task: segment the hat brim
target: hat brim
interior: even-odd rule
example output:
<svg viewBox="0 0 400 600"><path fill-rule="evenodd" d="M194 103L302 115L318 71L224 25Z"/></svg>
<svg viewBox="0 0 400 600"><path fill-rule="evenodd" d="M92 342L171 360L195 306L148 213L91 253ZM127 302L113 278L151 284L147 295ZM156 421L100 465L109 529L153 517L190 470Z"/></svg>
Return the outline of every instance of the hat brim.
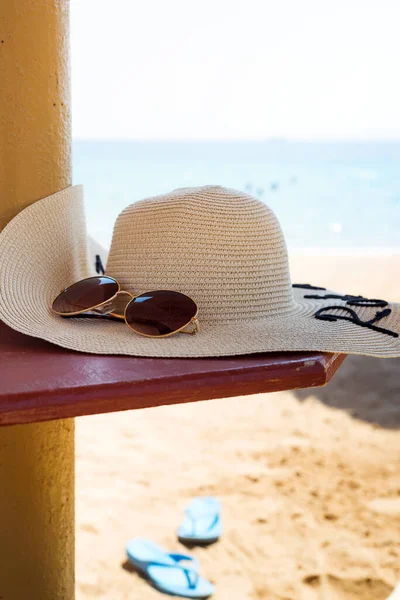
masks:
<svg viewBox="0 0 400 600"><path fill-rule="evenodd" d="M64 319L54 314L50 309L52 301L61 290L72 283L94 274L94 257L88 257L87 240L83 207L83 195L81 186L75 186L36 202L17 215L0 234L0 318L8 325L19 332L46 340L62 347L87 353L128 355L154 357L211 357L282 351L318 351L368 355L379 357L400 357L400 337L396 337L341 319L332 322L315 318L316 311L325 306L346 307L345 300L308 299L303 296L312 295L308 289L293 288L293 309L283 315L221 323L203 322L199 311L200 332L192 336L181 334L162 339L152 339L135 334L122 322L93 319ZM398 335L400 331L400 304L389 304L390 314L379 321L377 325ZM361 321L371 321L379 309L375 307L353 307Z"/></svg>

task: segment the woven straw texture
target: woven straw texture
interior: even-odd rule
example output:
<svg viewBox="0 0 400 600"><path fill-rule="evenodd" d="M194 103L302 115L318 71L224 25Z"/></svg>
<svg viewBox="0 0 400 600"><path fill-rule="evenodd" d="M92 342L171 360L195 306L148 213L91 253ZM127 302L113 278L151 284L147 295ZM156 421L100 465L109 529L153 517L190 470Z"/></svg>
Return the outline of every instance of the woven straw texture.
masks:
<svg viewBox="0 0 400 600"><path fill-rule="evenodd" d="M342 320L332 322L315 319L315 312L324 306L347 307L346 300L307 300L304 295L329 293L292 288L285 241L277 218L265 204L241 192L216 186L180 189L168 194L134 203L122 212L116 222L106 272L120 282L121 288L135 294L158 289L169 289L185 293L195 300L199 308L200 333L193 336L179 334L163 339L151 339L134 334L124 323L86 319L62 319L51 312L50 307L53 299L64 287L93 274L94 257L88 257L81 185L67 189L35 203L17 215L0 234L0 318L14 329L68 348L90 353L166 357L219 356L274 351L303 351L312 350L361 354L383 357L400 357L400 339ZM390 313L375 325L400 333L400 309L398 304L389 304ZM350 306L364 322L373 319L380 308ZM349 315L339 308L331 314Z"/></svg>

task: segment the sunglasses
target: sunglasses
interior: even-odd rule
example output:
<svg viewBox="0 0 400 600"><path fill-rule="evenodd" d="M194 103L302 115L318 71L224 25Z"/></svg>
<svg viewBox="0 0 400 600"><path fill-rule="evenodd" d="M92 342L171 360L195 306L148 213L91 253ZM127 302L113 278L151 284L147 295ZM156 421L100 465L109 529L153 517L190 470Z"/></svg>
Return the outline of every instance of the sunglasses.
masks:
<svg viewBox="0 0 400 600"><path fill-rule="evenodd" d="M135 296L126 291L121 291L119 283L113 278L106 276L95 276L80 281L68 287L57 296L52 304L52 312L63 317L86 316L104 316L124 320L130 329L143 336L155 338L167 337L179 332L193 334L199 332L199 326L197 318L198 308L195 302L189 297L179 292L164 290L151 291Z"/></svg>

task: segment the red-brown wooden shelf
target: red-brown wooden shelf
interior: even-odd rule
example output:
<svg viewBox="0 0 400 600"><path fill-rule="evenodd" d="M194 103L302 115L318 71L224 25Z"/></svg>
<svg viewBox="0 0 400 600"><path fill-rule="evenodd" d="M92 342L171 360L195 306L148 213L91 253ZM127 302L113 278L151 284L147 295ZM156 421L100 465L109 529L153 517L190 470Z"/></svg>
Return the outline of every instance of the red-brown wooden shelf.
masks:
<svg viewBox="0 0 400 600"><path fill-rule="evenodd" d="M9 425L172 404L291 389L320 386L326 384L344 359L345 355L314 352L302 353L274 353L235 357L195 359L160 359L117 356L91 355L68 351L43 341L19 334L0 322L0 425Z"/></svg>

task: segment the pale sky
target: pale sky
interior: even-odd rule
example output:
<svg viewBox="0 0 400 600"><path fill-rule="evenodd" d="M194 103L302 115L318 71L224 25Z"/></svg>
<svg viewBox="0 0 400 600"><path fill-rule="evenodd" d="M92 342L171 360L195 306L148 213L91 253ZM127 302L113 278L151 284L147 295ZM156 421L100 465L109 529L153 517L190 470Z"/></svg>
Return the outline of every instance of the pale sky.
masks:
<svg viewBox="0 0 400 600"><path fill-rule="evenodd" d="M73 99L73 134L75 138L186 139L263 139L273 137L296 139L400 139L400 0L71 0L72 87Z"/></svg>

